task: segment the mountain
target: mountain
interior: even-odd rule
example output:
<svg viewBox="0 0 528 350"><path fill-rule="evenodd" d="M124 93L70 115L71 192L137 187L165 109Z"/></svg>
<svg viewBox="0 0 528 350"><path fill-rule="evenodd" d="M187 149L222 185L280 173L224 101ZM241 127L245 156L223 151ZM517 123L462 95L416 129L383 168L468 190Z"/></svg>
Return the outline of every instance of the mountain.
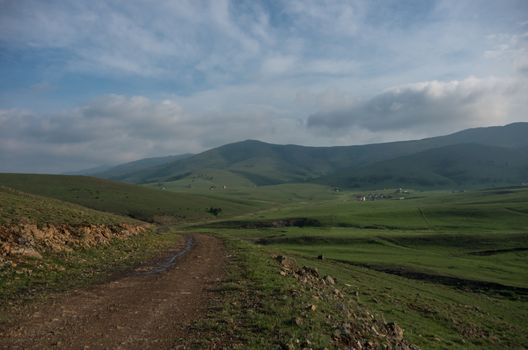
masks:
<svg viewBox="0 0 528 350"><path fill-rule="evenodd" d="M176 155L161 157L146 158L126 163L111 167L111 166L100 168L99 169L95 168L88 172L73 174L71 175L91 175L102 178L116 180L133 183L135 182L139 182L135 175L143 170L184 159L191 157L193 154L184 154L180 155Z"/></svg>
<svg viewBox="0 0 528 350"><path fill-rule="evenodd" d="M100 166L94 167L75 171L67 172L63 173L63 175L83 175L87 176L104 172L114 167L111 165L102 165Z"/></svg>
<svg viewBox="0 0 528 350"><path fill-rule="evenodd" d="M320 178L316 182L337 186L352 188L412 187L421 188L442 188L491 187L528 182L528 148L507 148L474 144L457 144L448 146L431 149L411 155L378 162L354 169L344 169L328 176Z"/></svg>
<svg viewBox="0 0 528 350"><path fill-rule="evenodd" d="M449 135L416 140L354 146L312 147L293 145L279 145L250 140L224 145L184 159L175 160L152 166L145 166L118 176L109 177L104 173L97 176L138 183L167 182L188 178L207 177L211 178L221 170L223 179L231 178L232 182L242 180L257 185L266 185L290 182L325 182L331 184L331 178L341 184L351 184L347 179L353 178L356 171L364 171L364 176L370 176L369 166L377 163L420 154L414 161L419 162L415 169L422 163L426 169L425 157L441 157L433 153L419 153L454 145L471 144L507 149L520 149L528 146L528 123L516 123L504 126L469 129ZM514 156L523 157L518 151ZM395 171L399 167L393 166L391 171ZM429 175L429 169L422 170Z"/></svg>

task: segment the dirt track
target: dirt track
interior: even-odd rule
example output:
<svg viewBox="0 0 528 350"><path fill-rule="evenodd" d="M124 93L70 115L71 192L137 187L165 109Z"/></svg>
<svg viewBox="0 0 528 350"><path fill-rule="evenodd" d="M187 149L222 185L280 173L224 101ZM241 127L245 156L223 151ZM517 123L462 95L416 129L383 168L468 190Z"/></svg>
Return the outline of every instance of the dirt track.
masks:
<svg viewBox="0 0 528 350"><path fill-rule="evenodd" d="M31 305L13 311L19 315L11 315L11 321L0 328L0 349L185 349L186 329L189 324L204 314L210 294L209 289L222 278L224 271L225 250L221 241L213 237L196 234L194 238L194 245L190 252L177 260L174 266L167 271L159 273L132 274L110 282L50 299L45 304Z"/></svg>

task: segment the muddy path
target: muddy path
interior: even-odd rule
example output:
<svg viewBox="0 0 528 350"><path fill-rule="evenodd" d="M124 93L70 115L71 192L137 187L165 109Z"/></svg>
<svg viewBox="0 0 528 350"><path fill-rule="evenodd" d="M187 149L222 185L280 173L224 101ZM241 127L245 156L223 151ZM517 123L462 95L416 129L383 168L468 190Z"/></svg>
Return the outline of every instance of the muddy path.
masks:
<svg viewBox="0 0 528 350"><path fill-rule="evenodd" d="M44 303L37 303L9 310L9 322L0 325L0 349L186 349L187 329L192 322L204 316L208 302L213 292L211 290L223 277L226 256L224 246L219 239L207 235L193 234L177 252L161 260L154 265L138 270L107 283L50 298Z"/></svg>

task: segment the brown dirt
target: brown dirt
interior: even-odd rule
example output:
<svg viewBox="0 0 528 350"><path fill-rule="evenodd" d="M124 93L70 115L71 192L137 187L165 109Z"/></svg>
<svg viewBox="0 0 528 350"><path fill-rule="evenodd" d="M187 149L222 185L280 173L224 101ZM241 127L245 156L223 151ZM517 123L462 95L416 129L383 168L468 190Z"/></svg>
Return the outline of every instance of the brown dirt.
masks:
<svg viewBox="0 0 528 350"><path fill-rule="evenodd" d="M107 244L114 239L125 239L131 236L145 232L152 225L144 224L127 224L127 223L108 225L81 225L77 226L67 225L45 225L40 227L35 224L22 223L15 225L0 225L0 263L4 260L10 261L25 257L42 258L41 254L47 251L57 252L70 251L75 248L83 247L85 248L103 244Z"/></svg>
<svg viewBox="0 0 528 350"><path fill-rule="evenodd" d="M171 268L161 273L134 273L107 283L49 298L43 303L36 303L8 311L8 322L0 325L0 349L186 349L187 330L190 324L204 315L212 292L210 288L219 283L224 274L224 266L226 255L222 242L218 239L207 235L195 234L193 247L189 253L179 258Z"/></svg>

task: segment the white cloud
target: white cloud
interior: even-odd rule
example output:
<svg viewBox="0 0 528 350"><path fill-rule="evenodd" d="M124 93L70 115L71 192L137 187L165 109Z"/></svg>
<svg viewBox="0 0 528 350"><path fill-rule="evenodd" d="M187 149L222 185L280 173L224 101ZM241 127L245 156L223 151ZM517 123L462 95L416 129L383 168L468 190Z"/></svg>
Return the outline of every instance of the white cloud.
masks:
<svg viewBox="0 0 528 350"><path fill-rule="evenodd" d="M113 164L138 159L143 157L201 151L208 148L239 140L243 138L262 138L270 140L284 139L285 135L294 133L303 125L298 120L282 117L275 111L262 106L248 104L243 112L204 111L191 114L173 99L155 101L142 96L128 97L116 95L109 95L97 99L83 106L50 115L44 115L22 110L0 110L0 171L26 171L57 172L76 169L99 164Z"/></svg>
<svg viewBox="0 0 528 350"><path fill-rule="evenodd" d="M526 107L521 105L528 93L528 85L526 81L522 80L490 78L484 79L470 77L463 80L443 81L430 81L404 85L389 89L382 93L366 100L344 108L336 107L311 115L308 119L308 126L316 130L321 129L333 130L338 133L344 133L348 128L358 127L373 131L402 130L412 130L417 131L434 130L437 134L467 127L502 124L513 121L522 121L527 120Z"/></svg>
<svg viewBox="0 0 528 350"><path fill-rule="evenodd" d="M0 85L0 169L20 169L65 170L150 156L199 151L228 142L251 138L273 142L318 145L342 145L431 136L467 127L527 120L527 108L523 96L527 94L528 53L525 20L526 1L388 1L383 3L361 0L283 0L269 2L214 0L159 0L154 3L148 0L68 2L53 0L0 1L0 50L0 70L8 76ZM465 78L469 76L487 77L492 75L497 78ZM78 101L91 100L80 107Z"/></svg>
<svg viewBox="0 0 528 350"><path fill-rule="evenodd" d="M216 90L187 97L172 96L159 100L138 96L106 95L78 107L51 114L42 114L16 109L0 110L0 171L29 171L56 172L79 169L102 164L114 164L150 156L195 152L245 139L258 139L269 142L314 145L346 145L407 139L439 135L468 127L504 124L515 121L528 121L525 98L528 93L528 83L524 80L470 77L463 80L422 82L398 86L365 100L359 100L345 90L333 89L295 89L288 85L277 85L273 91L268 86L248 85L226 89L220 93ZM315 107L325 109L305 119Z"/></svg>

